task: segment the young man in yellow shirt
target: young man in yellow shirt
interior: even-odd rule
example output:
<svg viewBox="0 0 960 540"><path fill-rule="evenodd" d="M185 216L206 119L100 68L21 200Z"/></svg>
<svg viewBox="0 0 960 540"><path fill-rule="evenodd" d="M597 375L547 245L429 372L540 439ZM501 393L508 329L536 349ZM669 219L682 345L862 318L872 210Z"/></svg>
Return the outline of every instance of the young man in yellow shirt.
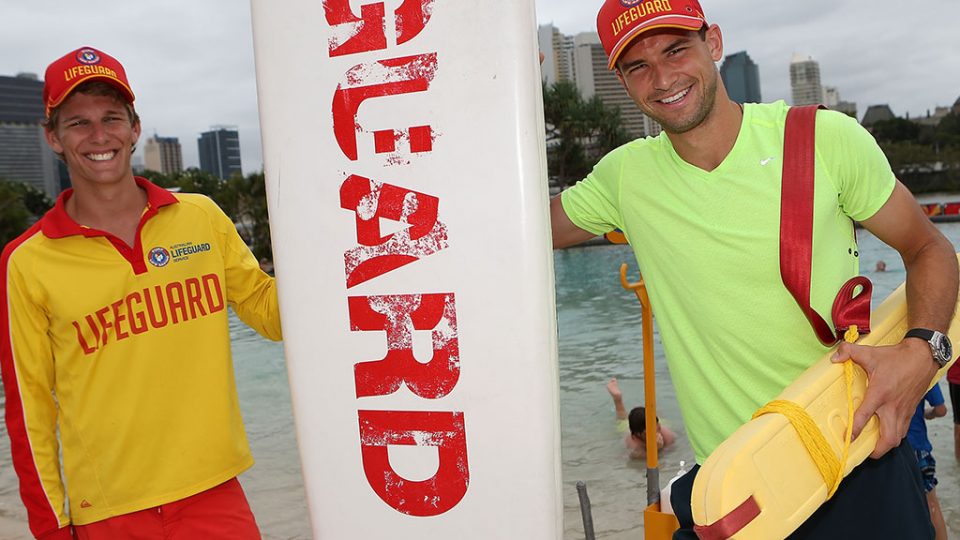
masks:
<svg viewBox="0 0 960 540"><path fill-rule="evenodd" d="M134 95L120 62L101 51L85 46L53 62L47 69L43 97L47 110L46 139L67 166L72 185L41 220L5 247L0 262L0 362L6 396L6 420L17 474L33 535L43 539L204 538L259 539L259 531L236 476L253 464L239 410L232 365L226 306L230 305L245 322L269 339L281 340L275 281L263 272L228 217L206 196L169 192L133 175L130 161L142 127L133 105Z"/></svg>

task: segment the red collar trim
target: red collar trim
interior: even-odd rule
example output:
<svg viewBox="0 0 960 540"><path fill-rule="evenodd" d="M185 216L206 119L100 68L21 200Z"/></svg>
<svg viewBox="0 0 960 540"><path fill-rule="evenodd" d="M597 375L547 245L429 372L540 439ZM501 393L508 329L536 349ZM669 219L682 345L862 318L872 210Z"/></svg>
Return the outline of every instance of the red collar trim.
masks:
<svg viewBox="0 0 960 540"><path fill-rule="evenodd" d="M61 193L52 209L46 213L42 220L42 230L44 235L50 238L61 238L74 235L95 236L103 236L107 234L98 230L81 226L70 217L65 210L66 201L73 195L73 189L69 188ZM179 202L177 198L170 192L141 177L134 177L137 186L145 190L148 197L148 209L155 209Z"/></svg>

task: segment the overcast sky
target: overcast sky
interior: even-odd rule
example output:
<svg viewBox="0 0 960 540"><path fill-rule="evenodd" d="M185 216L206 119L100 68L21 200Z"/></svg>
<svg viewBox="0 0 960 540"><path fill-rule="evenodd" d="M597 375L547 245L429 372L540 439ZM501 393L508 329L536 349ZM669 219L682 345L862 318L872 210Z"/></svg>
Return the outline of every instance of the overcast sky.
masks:
<svg viewBox="0 0 960 540"><path fill-rule="evenodd" d="M0 76L32 71L42 77L48 63L83 44L100 48L121 60L132 82L145 135L178 136L183 148L185 166L198 166L196 138L212 125L231 125L239 127L244 172L254 172L262 167L259 135L249 2L244 0L151 0L143 1L91 0L76 2L46 0L0 0ZM926 0L918 3L889 0L805 0L801 2L746 0L701 0L707 17L723 29L726 55L745 49L760 69L762 100L789 99L789 63L794 53L813 56L820 64L823 84L838 87L842 99L857 103L860 116L872 104L888 103L896 115L920 116L937 106L950 106L960 95L960 0ZM599 0L535 0L540 24L553 23L565 35L594 30ZM399 4L399 0L386 0L389 6ZM366 2L353 0L355 7Z"/></svg>

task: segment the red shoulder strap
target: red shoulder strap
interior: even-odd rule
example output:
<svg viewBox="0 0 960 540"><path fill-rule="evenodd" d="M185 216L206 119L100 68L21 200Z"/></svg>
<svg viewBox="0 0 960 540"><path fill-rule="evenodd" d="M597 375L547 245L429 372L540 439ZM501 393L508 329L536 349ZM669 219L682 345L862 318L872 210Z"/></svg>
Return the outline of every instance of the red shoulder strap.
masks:
<svg viewBox="0 0 960 540"><path fill-rule="evenodd" d="M815 145L815 122L817 110L824 107L817 105L790 108L787 115L784 136L784 150L782 180L780 238L780 265L782 280L803 311L820 341L827 346L835 344L850 325L857 325L861 334L869 332L871 282L864 276L854 277L842 286L833 304L832 316L836 329L836 333L810 305L810 290L812 255ZM859 286L861 291L853 295Z"/></svg>

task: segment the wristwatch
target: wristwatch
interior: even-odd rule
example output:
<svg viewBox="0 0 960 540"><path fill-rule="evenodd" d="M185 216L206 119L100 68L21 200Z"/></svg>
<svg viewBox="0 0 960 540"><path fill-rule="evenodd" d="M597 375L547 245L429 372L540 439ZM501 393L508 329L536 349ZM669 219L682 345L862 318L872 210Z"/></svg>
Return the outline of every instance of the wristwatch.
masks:
<svg viewBox="0 0 960 540"><path fill-rule="evenodd" d="M931 348L933 355L933 359L941 369L952 359L952 346L949 338L939 331L921 328L914 328L907 331L904 338L919 338L927 341Z"/></svg>

